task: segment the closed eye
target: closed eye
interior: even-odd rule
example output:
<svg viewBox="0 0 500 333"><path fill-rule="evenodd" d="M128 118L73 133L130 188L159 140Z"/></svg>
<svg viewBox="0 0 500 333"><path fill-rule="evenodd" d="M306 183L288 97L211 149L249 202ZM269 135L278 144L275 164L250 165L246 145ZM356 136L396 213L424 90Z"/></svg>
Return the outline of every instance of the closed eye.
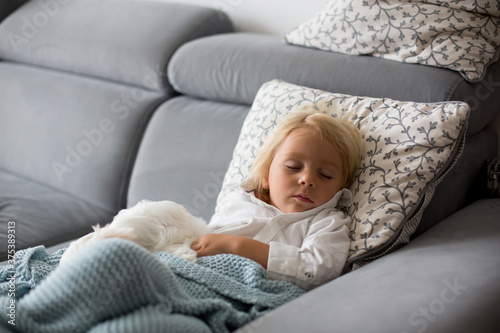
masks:
<svg viewBox="0 0 500 333"><path fill-rule="evenodd" d="M301 169L301 167L295 166L286 165L286 168L289 170L293 171L297 171Z"/></svg>
<svg viewBox="0 0 500 333"><path fill-rule="evenodd" d="M320 176L328 180L332 179L332 176L324 174L325 173L320 173Z"/></svg>
<svg viewBox="0 0 500 333"><path fill-rule="evenodd" d="M302 169L303 165L303 164L298 161L292 159L285 162L284 164L287 170L294 171L298 171Z"/></svg>
<svg viewBox="0 0 500 333"><path fill-rule="evenodd" d="M324 179L329 180L333 178L334 178L335 174L336 174L335 171L334 171L329 168L321 168L318 170L318 174Z"/></svg>

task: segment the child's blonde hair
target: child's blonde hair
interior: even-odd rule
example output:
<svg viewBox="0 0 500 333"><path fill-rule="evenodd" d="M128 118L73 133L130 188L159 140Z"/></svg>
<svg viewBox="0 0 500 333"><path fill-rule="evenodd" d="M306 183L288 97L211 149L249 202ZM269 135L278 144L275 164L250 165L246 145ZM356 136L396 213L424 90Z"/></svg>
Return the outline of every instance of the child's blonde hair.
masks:
<svg viewBox="0 0 500 333"><path fill-rule="evenodd" d="M282 122L276 127L268 137L261 148L251 169L250 179L251 185L259 195L266 195L267 191L263 187L263 179L268 177L271 164L279 148L291 132L297 129L304 128L309 128L313 130L337 148L342 158L342 168L343 172L342 177L343 182L341 187L346 188L353 182L360 164L360 159L364 149L362 137L358 129L348 120L337 118L318 112L298 111L283 118Z"/></svg>

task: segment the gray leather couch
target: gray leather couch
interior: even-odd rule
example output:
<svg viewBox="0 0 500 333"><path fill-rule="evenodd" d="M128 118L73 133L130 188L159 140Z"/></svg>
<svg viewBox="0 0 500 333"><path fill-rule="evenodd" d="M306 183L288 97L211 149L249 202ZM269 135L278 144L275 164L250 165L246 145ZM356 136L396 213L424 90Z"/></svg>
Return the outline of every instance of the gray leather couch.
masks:
<svg viewBox="0 0 500 333"><path fill-rule="evenodd" d="M232 24L224 14L209 8L157 2L88 0L76 1L29 2L2 22L0 29L0 89L2 93L0 104L1 116L0 129L5 139L0 142L0 207L2 261L6 259L6 224L15 221L16 233L16 247L20 249L39 244L51 246L88 233L90 224L105 223L126 205L130 178L143 133L152 115L161 103L177 94L172 88L166 77L166 67L174 51L184 42L210 34L232 31Z"/></svg>
<svg viewBox="0 0 500 333"><path fill-rule="evenodd" d="M0 140L0 245L2 260L6 260L7 224L15 221L17 249L43 244L54 249L66 246L67 242L90 231L90 225L107 223L117 211L142 199L175 201L184 205L194 214L209 220L242 125L257 92L264 82L275 79L338 93L424 102L459 100L469 102L471 109L465 149L460 159L439 185L411 242L406 246L343 275L240 329L245 332L498 332L497 316L500 298L500 199L487 198L485 161L497 156L497 135L487 124L500 112L500 62L492 65L483 81L472 84L453 71L368 57L355 57L286 45L281 37L233 33L230 21L223 13L210 9L148 1L118 1L91 0L84 2L60 3L49 12L40 7L39 2L30 2L0 25ZM36 21L45 14L47 21Z"/></svg>

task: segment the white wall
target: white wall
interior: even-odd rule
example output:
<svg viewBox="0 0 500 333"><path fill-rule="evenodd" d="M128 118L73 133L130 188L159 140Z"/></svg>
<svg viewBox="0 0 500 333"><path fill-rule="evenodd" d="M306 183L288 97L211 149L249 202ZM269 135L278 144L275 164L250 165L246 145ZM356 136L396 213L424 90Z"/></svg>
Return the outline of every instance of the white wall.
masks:
<svg viewBox="0 0 500 333"><path fill-rule="evenodd" d="M176 0L160 0L171 2L181 2L189 4L193 4L220 9L230 16L234 24L236 30L240 32L250 32L277 35L283 35L298 25L311 18L320 10L326 1L324 0L297 0L293 1L281 0Z"/></svg>

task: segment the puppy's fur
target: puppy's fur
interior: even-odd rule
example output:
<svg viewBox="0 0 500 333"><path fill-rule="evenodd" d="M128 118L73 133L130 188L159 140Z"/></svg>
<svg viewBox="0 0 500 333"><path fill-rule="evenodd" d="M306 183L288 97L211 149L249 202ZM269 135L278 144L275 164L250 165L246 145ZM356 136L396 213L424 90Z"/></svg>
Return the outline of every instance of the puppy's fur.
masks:
<svg viewBox="0 0 500 333"><path fill-rule="evenodd" d="M112 222L103 227L95 226L93 232L71 243L61 258L61 263L67 261L74 253L90 243L103 239L118 237L132 241L144 247L151 252L166 251L192 261L196 261L196 252L191 249L192 242L210 231L206 222L191 215L182 205L169 201L159 201L155 202L144 200L130 208L121 210L114 218Z"/></svg>

